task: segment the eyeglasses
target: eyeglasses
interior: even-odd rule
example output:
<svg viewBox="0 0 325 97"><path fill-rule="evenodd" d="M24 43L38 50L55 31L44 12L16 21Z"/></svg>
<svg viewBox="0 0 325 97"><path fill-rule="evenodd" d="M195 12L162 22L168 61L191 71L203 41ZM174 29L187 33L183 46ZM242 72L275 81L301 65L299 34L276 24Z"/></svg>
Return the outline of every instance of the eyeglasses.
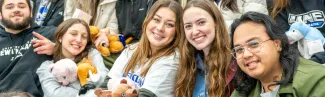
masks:
<svg viewBox="0 0 325 97"><path fill-rule="evenodd" d="M245 48L243 47L247 46L247 50L251 52L252 53L256 53L260 52L261 48L262 48L262 44L269 40L272 40L270 39L266 40L262 42L256 41L251 41L246 43L245 45L241 46L237 46L232 49L231 53L233 57L237 59L241 59L243 57L245 50Z"/></svg>

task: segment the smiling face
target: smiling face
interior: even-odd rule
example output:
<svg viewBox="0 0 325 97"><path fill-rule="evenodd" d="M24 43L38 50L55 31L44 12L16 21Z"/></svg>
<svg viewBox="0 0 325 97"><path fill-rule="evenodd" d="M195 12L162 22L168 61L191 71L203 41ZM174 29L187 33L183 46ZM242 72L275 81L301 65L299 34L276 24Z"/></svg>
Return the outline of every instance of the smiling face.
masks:
<svg viewBox="0 0 325 97"><path fill-rule="evenodd" d="M164 47L165 47L173 41L175 36L175 28L176 16L174 12L170 9L166 7L161 7L161 8L157 10L157 11L153 17L148 24L146 30L146 34L150 43L150 46L153 51L153 53L158 50Z"/></svg>
<svg viewBox="0 0 325 97"><path fill-rule="evenodd" d="M67 58L73 58L77 55L81 53L85 48L87 44L88 38L87 30L85 26L81 24L73 24L62 37L62 38L59 39L59 42L62 43L62 51L63 55Z"/></svg>
<svg viewBox="0 0 325 97"><path fill-rule="evenodd" d="M1 18L0 16L1 21L6 28L16 30L21 30L25 28L29 27L29 25L32 20L32 15L29 7L26 0L5 0L3 5L0 7L2 7Z"/></svg>
<svg viewBox="0 0 325 97"><path fill-rule="evenodd" d="M196 7L191 7L185 11L183 16L185 33L187 40L198 50L203 50L205 54L210 52L209 51L210 47L215 37L215 24L213 19L211 15L206 11L200 8Z"/></svg>
<svg viewBox="0 0 325 97"><path fill-rule="evenodd" d="M280 41L276 40L267 40L271 38L267 35L265 26L263 25L248 21L241 24L236 28L234 32L233 41L234 47L236 47L240 46L244 47L244 50L242 58L238 59L237 58L237 62L242 71L243 71L248 75L252 77L260 80L267 79L266 77L273 77L272 75L280 73L281 75L282 68L279 59L280 57L281 45ZM247 46L243 46L247 43L260 42L262 42L265 41L264 43L260 44L260 48L261 47L259 52L253 53L248 50Z"/></svg>

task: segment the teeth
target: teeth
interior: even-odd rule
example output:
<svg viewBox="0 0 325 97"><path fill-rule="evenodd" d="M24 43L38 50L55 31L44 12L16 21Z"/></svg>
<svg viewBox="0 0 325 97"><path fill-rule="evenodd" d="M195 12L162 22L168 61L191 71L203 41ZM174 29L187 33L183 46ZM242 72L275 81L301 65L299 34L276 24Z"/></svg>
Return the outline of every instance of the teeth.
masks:
<svg viewBox="0 0 325 97"><path fill-rule="evenodd" d="M80 48L80 46L76 45L71 45L75 48Z"/></svg>
<svg viewBox="0 0 325 97"><path fill-rule="evenodd" d="M252 65L256 65L257 63L258 62L253 62L249 64L246 65L248 66Z"/></svg>
<svg viewBox="0 0 325 97"><path fill-rule="evenodd" d="M195 38L194 41L199 41L203 39L204 37L202 35L201 37Z"/></svg>
<svg viewBox="0 0 325 97"><path fill-rule="evenodd" d="M161 38L161 36L155 33L153 33L156 37Z"/></svg>

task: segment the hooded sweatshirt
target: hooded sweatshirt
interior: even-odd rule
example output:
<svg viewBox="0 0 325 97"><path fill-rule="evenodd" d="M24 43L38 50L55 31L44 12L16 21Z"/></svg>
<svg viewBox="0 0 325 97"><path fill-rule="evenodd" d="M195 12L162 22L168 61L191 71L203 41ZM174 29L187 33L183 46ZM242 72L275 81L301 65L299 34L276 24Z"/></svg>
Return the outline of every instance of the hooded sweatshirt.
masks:
<svg viewBox="0 0 325 97"><path fill-rule="evenodd" d="M54 31L57 28L53 27L41 27L34 24L29 28L22 31L16 34L12 34L6 31L2 28L0 28L0 92L4 92L10 90L19 90L30 93L35 96L39 97L43 96L43 94L39 80L39 79L36 73L37 68L46 60L50 60L52 56L43 55L39 55L33 51L34 49L31 42L32 39L36 39L36 37L32 35L33 31L38 33L46 37L51 40L53 40Z"/></svg>

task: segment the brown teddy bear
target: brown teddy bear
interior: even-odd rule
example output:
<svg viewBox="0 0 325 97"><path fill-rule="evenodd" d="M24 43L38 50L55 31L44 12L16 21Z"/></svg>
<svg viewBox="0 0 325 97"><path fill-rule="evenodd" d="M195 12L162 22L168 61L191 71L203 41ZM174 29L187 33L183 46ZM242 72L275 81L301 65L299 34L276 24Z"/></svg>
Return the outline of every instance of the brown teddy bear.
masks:
<svg viewBox="0 0 325 97"><path fill-rule="evenodd" d="M100 88L99 88L95 90L95 95L96 93L97 97L137 97L138 93L138 90L133 88L129 85L127 84L127 80L123 79L120 82L120 84L116 86L113 90L103 90Z"/></svg>
<svg viewBox="0 0 325 97"><path fill-rule="evenodd" d="M100 45L96 46L99 52L101 52L102 56L109 56L111 52L112 53L118 53L123 50L124 46L120 39L118 35L114 34L109 34L108 36L109 44L101 43ZM96 39L99 35L100 29L94 26L88 26L90 27L91 39L93 43L94 43ZM109 32L109 30L110 29L106 28L102 30L106 30L106 32Z"/></svg>

